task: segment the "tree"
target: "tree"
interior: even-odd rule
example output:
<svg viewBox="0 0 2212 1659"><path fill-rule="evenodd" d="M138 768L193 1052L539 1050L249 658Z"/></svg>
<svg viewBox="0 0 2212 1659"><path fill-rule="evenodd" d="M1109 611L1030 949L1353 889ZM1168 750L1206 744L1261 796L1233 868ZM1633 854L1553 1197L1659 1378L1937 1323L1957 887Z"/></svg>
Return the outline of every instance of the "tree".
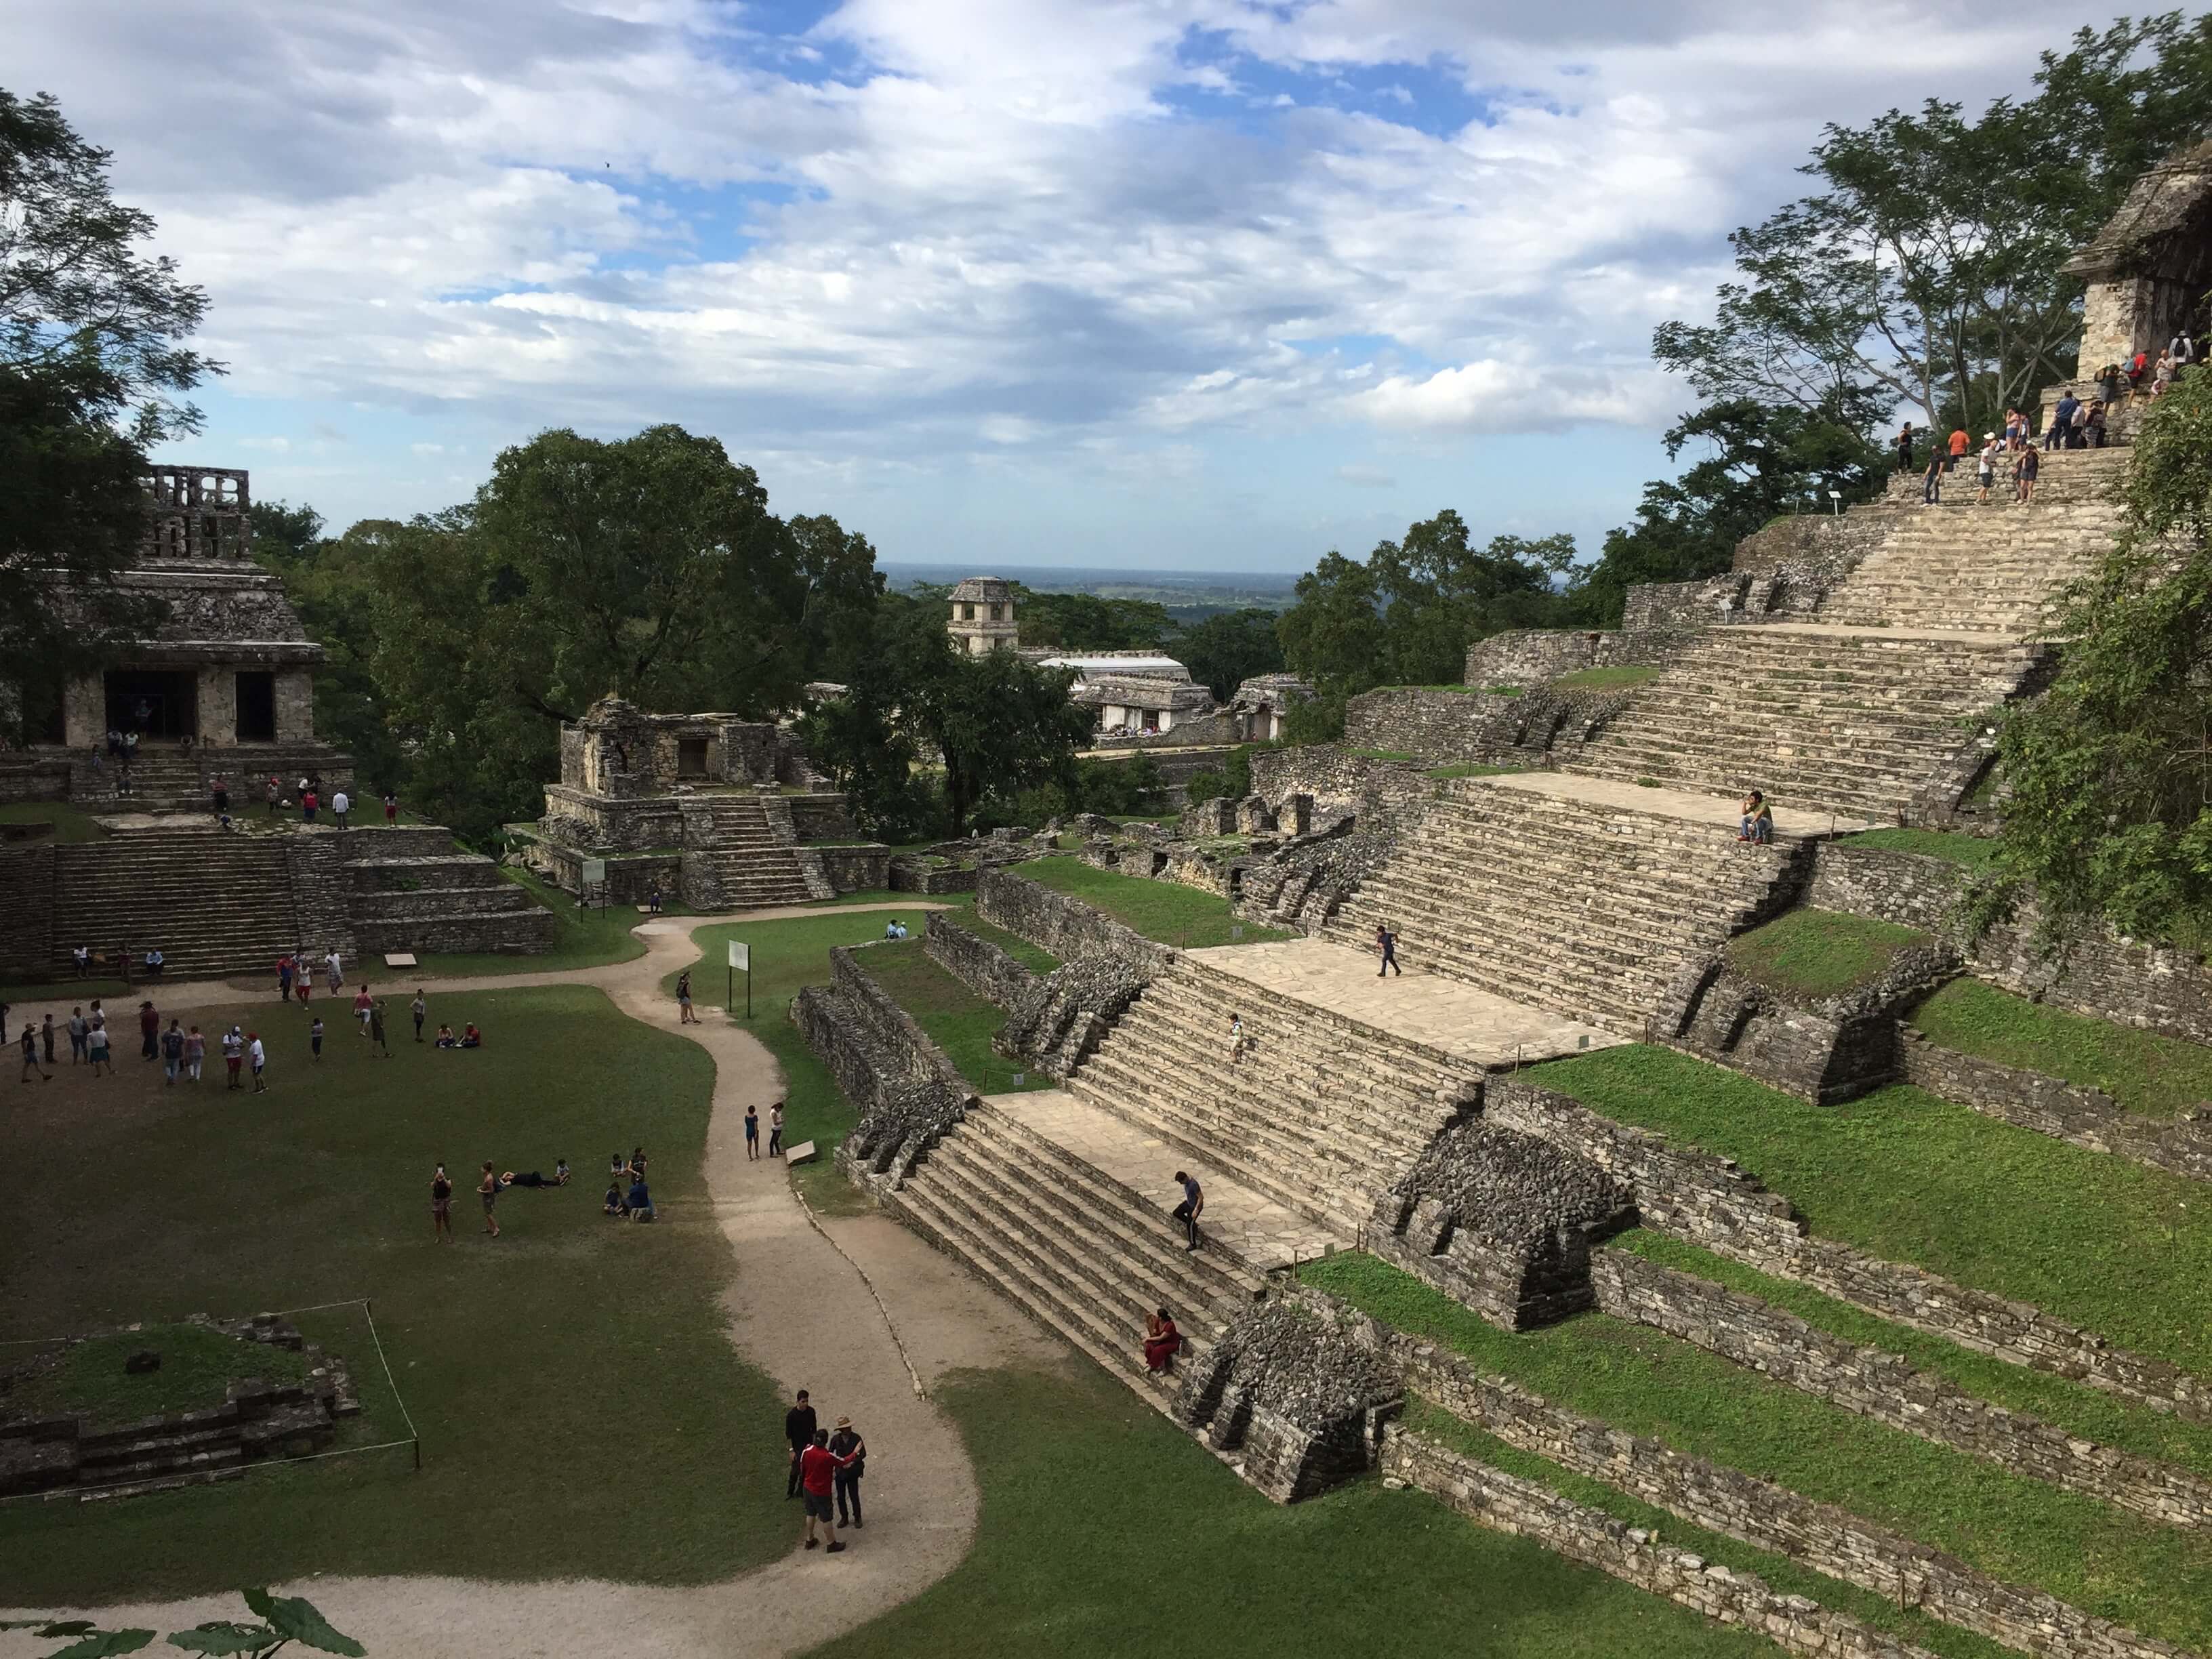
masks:
<svg viewBox="0 0 2212 1659"><path fill-rule="evenodd" d="M871 543L859 532L844 531L832 516L795 516L787 525L805 589L798 624L799 653L806 674L840 684L850 678L872 641L872 617L885 585Z"/></svg>
<svg viewBox="0 0 2212 1659"><path fill-rule="evenodd" d="M193 1654L240 1656L244 1659L269 1659L291 1643L352 1659L362 1659L368 1650L358 1642L337 1631L304 1598L278 1596L264 1589L248 1589L240 1593L260 1623L214 1620L169 1635L167 1644ZM47 1659L105 1659L140 1651L153 1644L156 1632L146 1629L102 1630L89 1620L33 1620L0 1621L0 1629L29 1629L40 1638L66 1643Z"/></svg>
<svg viewBox="0 0 2212 1659"><path fill-rule="evenodd" d="M1217 700L1226 701L1243 680L1260 675L1281 672L1286 662L1273 611L1255 607L1214 614L1188 628L1171 641L1169 648L1188 667L1194 680L1205 684Z"/></svg>
<svg viewBox="0 0 2212 1659"><path fill-rule="evenodd" d="M1368 561L1384 604L1384 684L1458 684L1469 644L1499 631L1549 622L1556 605L1551 582L1572 562L1576 544L1564 533L1534 540L1514 535L1498 536L1480 551L1472 545L1467 525L1456 512L1448 508L1427 520L1411 525L1401 541L1380 543Z"/></svg>
<svg viewBox="0 0 2212 1659"><path fill-rule="evenodd" d="M1831 489L1849 504L1871 498L1883 488L1883 454L1848 422L1741 398L1711 404L1678 422L1664 436L1670 460L1694 441L1709 445L1707 454L1678 477L1648 483L1634 524L1609 532L1598 560L1574 574L1566 612L1577 623L1593 627L1618 627L1630 586L1698 580L1728 570L1737 543L1783 514L1832 512Z"/></svg>
<svg viewBox="0 0 2212 1659"><path fill-rule="evenodd" d="M1712 324L1666 323L1655 333L1654 351L1708 401L1745 399L1837 420L1862 432L1898 404L1915 406L1931 428L1948 418L1985 429L2043 386L2075 374L2081 289L2060 267L2116 209L2126 188L2149 161L2212 128L2212 18L2185 21L2179 12L2076 33L2070 53L2043 55L2033 98L1997 100L1971 121L1958 104L1930 100L1915 114L1893 110L1862 128L1830 125L1803 170L1822 187L1730 238L1739 276L1721 287Z"/></svg>
<svg viewBox="0 0 2212 1659"><path fill-rule="evenodd" d="M106 176L112 153L88 143L71 128L50 94L25 101L0 88L0 367L33 376L62 371L64 385L89 389L94 408L128 410L128 437L140 447L200 429L200 411L175 397L223 368L185 344L205 315L205 293L180 282L173 258L147 256L138 248L156 228L151 216L114 202Z"/></svg>
<svg viewBox="0 0 2212 1659"><path fill-rule="evenodd" d="M1078 592L1037 592L1017 583L1012 588L1021 647L1056 647L1070 651L1163 650L1175 627L1164 606L1154 602Z"/></svg>
<svg viewBox="0 0 2212 1659"><path fill-rule="evenodd" d="M2008 791L1993 872L1976 887L1971 919L1985 927L2032 890L2047 932L2055 935L2100 914L2132 936L2197 945L2212 913L2212 374L2199 371L2178 380L2141 430L2127 477L2124 528L2095 569L2068 587L2055 632L2067 641L2058 676L2045 696L2007 712L1997 763Z"/></svg>
<svg viewBox="0 0 2212 1659"><path fill-rule="evenodd" d="M1381 683L1384 648L1379 591L1371 568L1332 550L1294 584L1295 604L1278 620L1278 632L1291 668L1313 684L1322 698L1336 700Z"/></svg>

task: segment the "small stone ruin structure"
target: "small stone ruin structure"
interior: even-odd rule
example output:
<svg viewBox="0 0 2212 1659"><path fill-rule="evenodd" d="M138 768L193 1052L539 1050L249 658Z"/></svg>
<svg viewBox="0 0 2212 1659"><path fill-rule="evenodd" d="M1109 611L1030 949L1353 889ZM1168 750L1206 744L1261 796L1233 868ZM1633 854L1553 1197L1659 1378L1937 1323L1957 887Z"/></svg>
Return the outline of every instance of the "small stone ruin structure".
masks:
<svg viewBox="0 0 2212 1659"><path fill-rule="evenodd" d="M983 655L998 649L1014 649L1018 647L1018 635L1012 585L1002 579L981 576L967 578L956 586L951 595L948 633L963 655Z"/></svg>
<svg viewBox="0 0 2212 1659"><path fill-rule="evenodd" d="M252 1462L312 1454L327 1449L343 1419L359 1413L360 1401L343 1360L305 1340L291 1323L272 1314L223 1322L194 1315L187 1322L247 1343L298 1351L311 1362L304 1381L276 1382L248 1377L230 1382L221 1402L96 1430L82 1413L32 1414L9 1404L15 1385L40 1370L61 1364L82 1339L46 1349L15 1364L0 1385L0 1496L79 1487L105 1494L154 1490L235 1477ZM126 1367L136 1371L158 1369L159 1331L147 1333L154 1364L134 1354Z"/></svg>
<svg viewBox="0 0 2212 1659"><path fill-rule="evenodd" d="M653 714L611 696L562 730L562 780L545 787L546 808L526 856L532 866L568 891L585 891L588 863L603 866L604 896L612 902L643 902L653 890L699 911L799 902L886 885L889 852L878 843L854 842L846 796L825 785L788 729L728 714Z"/></svg>

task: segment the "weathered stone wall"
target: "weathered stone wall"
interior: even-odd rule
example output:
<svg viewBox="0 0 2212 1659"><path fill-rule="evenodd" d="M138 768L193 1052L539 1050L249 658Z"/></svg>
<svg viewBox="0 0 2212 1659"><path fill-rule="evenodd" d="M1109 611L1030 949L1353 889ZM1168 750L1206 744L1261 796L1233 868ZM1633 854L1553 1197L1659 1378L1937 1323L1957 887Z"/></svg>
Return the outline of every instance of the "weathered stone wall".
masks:
<svg viewBox="0 0 2212 1659"><path fill-rule="evenodd" d="M915 1082L942 1081L965 1088L965 1080L957 1069L896 1000L883 989L865 965L866 953L879 946L872 943L860 945L833 947L830 951L831 986L851 1006L853 1015L878 1052L894 1056L909 1079Z"/></svg>
<svg viewBox="0 0 2212 1659"><path fill-rule="evenodd" d="M1636 585L1628 591L1623 623L1625 632L1687 633L1745 619L1745 598L1752 579L1741 574L1686 582Z"/></svg>
<svg viewBox="0 0 2212 1659"><path fill-rule="evenodd" d="M977 885L976 909L985 921L1020 936L1062 961L1096 951L1107 951L1158 964L1172 957L1172 950L1147 939L1097 908L1006 868L981 872Z"/></svg>
<svg viewBox="0 0 2212 1659"><path fill-rule="evenodd" d="M1412 753L1430 765L1494 761L1516 741L1522 724L1518 697L1505 693L1418 687L1388 687L1357 696L1346 703L1345 744L1351 749L1371 749Z"/></svg>
<svg viewBox="0 0 2212 1659"><path fill-rule="evenodd" d="M1895 1017L1899 1010L1959 974L1960 959L1948 945L1930 944L1901 950L1874 982L1845 994L1799 1004L1736 973L1723 953L1686 969L1662 995L1653 1027L1671 1045L1759 1079L1816 1104L1837 1103L1894 1079L1901 1064Z"/></svg>
<svg viewBox="0 0 2212 1659"><path fill-rule="evenodd" d="M836 1150L836 1162L850 1180L881 1195L896 1190L919 1160L961 1121L973 1096L960 1072L866 969L863 946L832 948L832 984L804 988L791 1006L791 1016L811 1047L824 1061L860 1115L858 1121Z"/></svg>
<svg viewBox="0 0 2212 1659"><path fill-rule="evenodd" d="M925 951L927 955L978 995L1002 1008L1012 1008L1025 996L1031 995L1040 976L997 944L964 928L946 911L928 912L925 926Z"/></svg>
<svg viewBox="0 0 2212 1659"><path fill-rule="evenodd" d="M1596 665L1605 635L1593 630L1516 629L1490 636L1468 647L1462 683L1470 687L1506 686L1528 688L1560 676Z"/></svg>
<svg viewBox="0 0 2212 1659"><path fill-rule="evenodd" d="M1419 765L1355 755L1342 744L1313 744L1255 754L1250 762L1253 792L1274 803L1297 793L1310 796L1318 807L1353 807L1364 820L1400 817L1426 804L1435 795L1436 785Z"/></svg>
<svg viewBox="0 0 2212 1659"><path fill-rule="evenodd" d="M1900 1642L1800 1596L1778 1593L1753 1575L1732 1571L1538 1485L1479 1462L1415 1432L1392 1431L1384 1443L1381 1467L1385 1476L1431 1494L1461 1514L1493 1529L1532 1539L1556 1553L1715 1620L1755 1631L1787 1651L1816 1659L1847 1655L1866 1659L1935 1659L1926 1650Z"/></svg>
<svg viewBox="0 0 2212 1659"><path fill-rule="evenodd" d="M1613 1121L1560 1095L1509 1079L1487 1086L1485 1117L1551 1139L1580 1152L1629 1186L1644 1223L1778 1276L1799 1279L1867 1310L2017 1364L2063 1376L2194 1420L2212 1423L2212 1385L2161 1359L2116 1347L2102 1336L2069 1325L2033 1306L1954 1283L1917 1267L1875 1259L1837 1241L1813 1238L1789 1202L1727 1159L1672 1146L1665 1137Z"/></svg>
<svg viewBox="0 0 2212 1659"><path fill-rule="evenodd" d="M684 843L684 799L667 795L626 800L590 794L562 784L546 787L547 815L540 820L541 832L552 841L592 851L631 852L677 848Z"/></svg>
<svg viewBox="0 0 2212 1659"><path fill-rule="evenodd" d="M25 846L0 848L0 972L34 981L59 976L58 945L53 936L56 884L54 844L48 842Z"/></svg>
<svg viewBox="0 0 2212 1659"><path fill-rule="evenodd" d="M813 864L836 894L890 890L891 855L889 848L881 844L800 847L797 854L803 866Z"/></svg>
<svg viewBox="0 0 2212 1659"><path fill-rule="evenodd" d="M1597 1305L1607 1313L1667 1332L1857 1414L1984 1459L2009 1472L2089 1495L2164 1522L2194 1528L2212 1524L2212 1483L2171 1465L2092 1443L2039 1420L1989 1404L1938 1376L1917 1370L1900 1355L1839 1340L1764 1302L1620 1249L1596 1251L1591 1269Z"/></svg>
<svg viewBox="0 0 2212 1659"><path fill-rule="evenodd" d="M788 811L794 835L801 842L853 841L854 833L848 797L841 792L802 794L787 794L781 797Z"/></svg>
<svg viewBox="0 0 2212 1659"><path fill-rule="evenodd" d="M2200 1109L2203 1115L2162 1121L2129 1112L2103 1091L1968 1055L1935 1042L1909 1027L1900 1036L1903 1080L1978 1112L2067 1142L2199 1180L2212 1180L2212 1106Z"/></svg>
<svg viewBox="0 0 2212 1659"><path fill-rule="evenodd" d="M62 759L12 760L0 761L0 804L64 801L69 798L71 782L70 763Z"/></svg>
<svg viewBox="0 0 2212 1659"><path fill-rule="evenodd" d="M978 872L976 866L936 863L920 857L899 856L890 859L888 868L889 890L926 896L974 891L977 887Z"/></svg>
<svg viewBox="0 0 2212 1659"><path fill-rule="evenodd" d="M1815 573L1830 586L1850 572L1880 544L1896 524L1895 517L1857 506L1844 514L1796 514L1778 520L1737 543L1730 567L1736 573L1766 577L1786 573L1802 580Z"/></svg>
<svg viewBox="0 0 2212 1659"><path fill-rule="evenodd" d="M2036 940L2037 918L2032 905L1980 940L1967 957L1971 971L2007 989L2072 1012L2199 1042L2212 1043L2212 967L2191 953L2137 943L2099 925L2075 938L2060 955L2046 957ZM1818 850L1808 903L1887 920L1931 932L1956 934L1956 907L1969 872L1944 859L1886 849L1855 848L1845 842L1825 843Z"/></svg>

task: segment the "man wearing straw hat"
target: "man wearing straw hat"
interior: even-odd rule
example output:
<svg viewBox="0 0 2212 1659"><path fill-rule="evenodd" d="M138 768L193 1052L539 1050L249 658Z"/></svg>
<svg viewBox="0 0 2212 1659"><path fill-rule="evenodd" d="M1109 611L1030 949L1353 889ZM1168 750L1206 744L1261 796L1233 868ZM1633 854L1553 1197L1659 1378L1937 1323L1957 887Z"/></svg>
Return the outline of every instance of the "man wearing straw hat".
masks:
<svg viewBox="0 0 2212 1659"><path fill-rule="evenodd" d="M859 1486L865 1470L866 1445L848 1416L840 1416L827 1449L842 1462L833 1475L838 1526L849 1525L854 1529L862 1529L862 1516Z"/></svg>

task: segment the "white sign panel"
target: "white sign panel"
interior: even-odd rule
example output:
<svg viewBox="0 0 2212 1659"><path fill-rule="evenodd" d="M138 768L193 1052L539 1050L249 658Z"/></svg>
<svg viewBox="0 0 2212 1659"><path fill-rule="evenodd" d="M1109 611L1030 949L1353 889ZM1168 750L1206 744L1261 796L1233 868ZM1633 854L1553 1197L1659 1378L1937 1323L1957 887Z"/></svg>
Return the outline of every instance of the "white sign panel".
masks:
<svg viewBox="0 0 2212 1659"><path fill-rule="evenodd" d="M583 885L594 885L605 884L606 877L605 860L602 859L586 859L581 861L580 881Z"/></svg>
<svg viewBox="0 0 2212 1659"><path fill-rule="evenodd" d="M732 940L728 943L728 966L733 969L749 970L749 946L746 943Z"/></svg>

